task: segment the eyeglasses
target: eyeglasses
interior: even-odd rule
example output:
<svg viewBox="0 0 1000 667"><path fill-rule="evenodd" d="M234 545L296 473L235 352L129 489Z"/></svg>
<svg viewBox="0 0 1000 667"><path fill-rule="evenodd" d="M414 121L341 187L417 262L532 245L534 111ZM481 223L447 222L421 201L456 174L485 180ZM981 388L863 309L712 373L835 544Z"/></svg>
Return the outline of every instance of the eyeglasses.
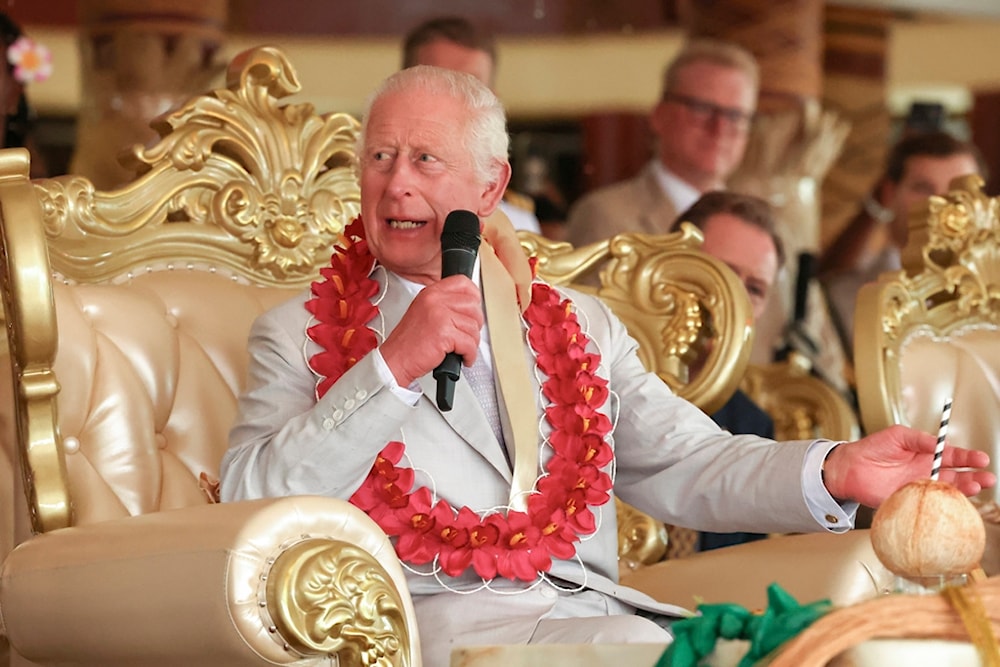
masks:
<svg viewBox="0 0 1000 667"><path fill-rule="evenodd" d="M663 97L663 101L674 102L685 106L699 123L706 123L710 121L723 121L731 128L742 130L747 128L753 119L753 114L737 108L719 106L711 102L694 97L675 93L666 93Z"/></svg>

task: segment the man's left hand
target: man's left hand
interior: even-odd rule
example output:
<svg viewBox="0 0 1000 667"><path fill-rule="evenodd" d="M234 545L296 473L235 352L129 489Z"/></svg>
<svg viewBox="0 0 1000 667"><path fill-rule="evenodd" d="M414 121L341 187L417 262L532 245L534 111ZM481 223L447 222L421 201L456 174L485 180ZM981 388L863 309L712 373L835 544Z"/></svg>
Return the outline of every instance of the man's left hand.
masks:
<svg viewBox="0 0 1000 667"><path fill-rule="evenodd" d="M829 454L823 468L824 483L834 498L855 501L870 507L877 507L898 488L916 479L929 478L937 439L934 435L897 425L872 434L857 441L838 445ZM945 444L939 480L953 485L968 497L996 484L996 475L983 469L990 463L988 454L981 451L964 449Z"/></svg>

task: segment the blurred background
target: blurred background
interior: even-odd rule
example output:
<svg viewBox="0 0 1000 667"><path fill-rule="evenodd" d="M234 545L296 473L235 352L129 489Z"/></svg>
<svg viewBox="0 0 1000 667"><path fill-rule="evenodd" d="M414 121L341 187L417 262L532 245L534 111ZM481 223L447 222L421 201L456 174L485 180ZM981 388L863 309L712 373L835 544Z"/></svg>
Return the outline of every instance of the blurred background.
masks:
<svg viewBox="0 0 1000 667"><path fill-rule="evenodd" d="M55 73L49 80L29 85L28 96L35 113L33 139L50 175L83 170L113 145L153 141L148 120L200 90L224 86L224 65L239 51L264 42L283 47L298 72L303 91L295 101L310 101L320 110L359 113L373 85L399 67L402 35L425 18L447 14L463 15L497 34L499 49L497 92L509 111L516 188L535 197L539 215L558 225L566 207L586 190L633 175L649 157L648 113L657 98L662 68L692 30L738 40L757 54L764 72L762 110L781 105L811 99L851 123L852 131L837 162L823 183L821 242L836 232L870 186L895 135L908 123L941 125L978 144L990 166L992 194L1000 187L1000 0L830 0L410 0L44 0L6 0L0 4L25 32L52 49Z"/></svg>

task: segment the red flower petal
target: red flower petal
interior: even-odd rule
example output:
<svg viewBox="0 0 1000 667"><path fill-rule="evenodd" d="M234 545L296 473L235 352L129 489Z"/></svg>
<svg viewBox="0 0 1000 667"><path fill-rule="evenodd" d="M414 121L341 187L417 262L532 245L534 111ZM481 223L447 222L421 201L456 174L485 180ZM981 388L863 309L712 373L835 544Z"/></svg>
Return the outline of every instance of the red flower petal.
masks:
<svg viewBox="0 0 1000 667"><path fill-rule="evenodd" d="M435 501L428 487L413 489L414 471L398 465L405 453L402 442L390 442L377 457L367 478L351 497L351 502L365 510L394 540L399 558L418 565L436 561L443 572L456 577L470 568L487 580L499 576L531 582L551 567L552 558L572 559L580 536L596 531L596 519L590 508L608 502L612 483L604 469L613 461L613 451L603 438L611 431L610 419L599 411L608 398L607 381L595 374L600 367L600 356L587 351L588 338L582 330L571 302L550 286L534 282L524 318L529 322L528 339L543 376L542 392L550 404L545 413L554 430L549 440L554 452L528 501L528 511L493 512L482 518L466 506L456 511L444 500ZM371 300L379 286L370 277L375 262L364 239L363 225L359 217L346 228L330 263L312 287L313 298L306 305L316 321L307 334L323 349L309 360L310 367L321 377L316 390L321 397L343 374L378 345L376 335L366 325L379 314Z"/></svg>

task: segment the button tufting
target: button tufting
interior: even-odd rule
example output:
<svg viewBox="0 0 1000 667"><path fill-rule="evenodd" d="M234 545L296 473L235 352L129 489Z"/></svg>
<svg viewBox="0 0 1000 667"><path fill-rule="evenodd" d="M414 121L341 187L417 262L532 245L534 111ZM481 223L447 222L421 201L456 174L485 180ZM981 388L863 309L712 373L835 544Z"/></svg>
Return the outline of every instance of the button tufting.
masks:
<svg viewBox="0 0 1000 667"><path fill-rule="evenodd" d="M63 439L63 445L64 451L68 454L74 454L78 452L80 448L80 443L78 439L74 437L67 437Z"/></svg>
<svg viewBox="0 0 1000 667"><path fill-rule="evenodd" d="M178 321L176 316L169 313L165 315L165 320L169 326L176 329L178 326Z"/></svg>

